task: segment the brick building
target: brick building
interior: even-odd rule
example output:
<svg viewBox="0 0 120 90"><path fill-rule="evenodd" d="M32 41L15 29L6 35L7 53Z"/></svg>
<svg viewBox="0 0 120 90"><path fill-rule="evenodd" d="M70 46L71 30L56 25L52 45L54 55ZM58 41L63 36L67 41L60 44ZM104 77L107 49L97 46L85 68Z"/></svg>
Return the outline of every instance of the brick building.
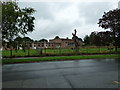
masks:
<svg viewBox="0 0 120 90"><path fill-rule="evenodd" d="M30 48L32 49L36 49L37 47L44 48L74 48L75 44L74 45L74 40L72 39L65 38L67 39L63 38L55 37L54 39L50 39L49 42L45 41L41 42L33 42L31 46L30 44Z"/></svg>
<svg viewBox="0 0 120 90"><path fill-rule="evenodd" d="M74 48L75 47L75 44L73 39L68 39L68 38L60 38L57 36L57 37L55 37L54 39L50 39L49 41L42 41L42 42L29 42L28 44L27 42L25 44L30 47L30 49L37 49L37 47L40 47L40 48ZM7 48L7 44L4 44L4 46L2 47L2 50L9 50L9 48ZM19 47L19 49L22 49L22 47ZM82 42L80 41L82 46ZM6 48L7 48L7 49Z"/></svg>
<svg viewBox="0 0 120 90"><path fill-rule="evenodd" d="M67 39L63 38L56 37L58 38L51 39L50 38L49 43L53 43L54 45L53 49L54 48L73 48L75 44L74 45L74 40L72 39L65 38Z"/></svg>
<svg viewBox="0 0 120 90"><path fill-rule="evenodd" d="M37 47L44 48L54 48L54 46L55 44L51 42L35 42L33 43L32 44L31 50L32 49L36 49Z"/></svg>

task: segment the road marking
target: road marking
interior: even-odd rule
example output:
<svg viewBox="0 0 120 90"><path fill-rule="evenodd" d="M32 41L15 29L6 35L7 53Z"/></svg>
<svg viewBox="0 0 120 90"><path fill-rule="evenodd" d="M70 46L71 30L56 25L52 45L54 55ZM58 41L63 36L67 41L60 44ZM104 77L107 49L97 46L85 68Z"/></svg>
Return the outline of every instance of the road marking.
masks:
<svg viewBox="0 0 120 90"><path fill-rule="evenodd" d="M114 81L111 83L116 84L120 84L120 82L118 81Z"/></svg>

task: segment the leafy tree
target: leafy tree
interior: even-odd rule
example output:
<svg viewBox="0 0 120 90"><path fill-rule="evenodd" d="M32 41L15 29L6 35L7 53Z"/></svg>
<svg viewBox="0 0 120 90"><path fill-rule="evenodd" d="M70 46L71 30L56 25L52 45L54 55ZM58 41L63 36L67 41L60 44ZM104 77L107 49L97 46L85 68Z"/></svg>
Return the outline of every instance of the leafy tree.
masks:
<svg viewBox="0 0 120 90"><path fill-rule="evenodd" d="M104 31L106 32L98 32L97 36L98 35L99 36L101 45L104 46L106 46L107 44L107 46L111 44L109 43L113 43L113 37L112 32L108 31Z"/></svg>
<svg viewBox="0 0 120 90"><path fill-rule="evenodd" d="M23 42L23 38L22 38L19 36L14 39L14 42L16 45L15 49L16 47L16 51L19 50L19 46L20 48Z"/></svg>
<svg viewBox="0 0 120 90"><path fill-rule="evenodd" d="M95 32L95 31L91 33L89 37L87 34L84 38L84 41L85 45L90 45L103 46L110 46L108 45L113 44L113 33L110 31L106 31L102 32L104 31L99 32Z"/></svg>
<svg viewBox="0 0 120 90"><path fill-rule="evenodd" d="M28 37L24 37L23 40L23 41L28 42L33 42L35 40L32 40L32 39Z"/></svg>
<svg viewBox="0 0 120 90"><path fill-rule="evenodd" d="M40 42L37 40L33 41L36 42Z"/></svg>
<svg viewBox="0 0 120 90"><path fill-rule="evenodd" d="M82 38L78 38L78 41L79 39L82 43L83 42Z"/></svg>
<svg viewBox="0 0 120 90"><path fill-rule="evenodd" d="M19 36L14 39L14 44L15 42L16 46L21 47L22 47L25 52L25 50L26 46L28 49L29 44L33 42L33 40L31 38L27 37L22 38ZM22 45L23 46L21 46L21 45ZM17 50L17 47L16 48ZM19 49L19 48L18 47L18 49Z"/></svg>
<svg viewBox="0 0 120 90"><path fill-rule="evenodd" d="M90 35L90 44L92 45L101 46L101 42L100 38L97 34L99 33L97 32L92 32Z"/></svg>
<svg viewBox="0 0 120 90"><path fill-rule="evenodd" d="M59 39L59 36L55 36L54 40L55 39Z"/></svg>
<svg viewBox="0 0 120 90"><path fill-rule="evenodd" d="M15 37L21 35L19 34L24 35L28 33L28 32L32 32L34 29L34 22L35 18L31 15L36 11L32 8L26 8L22 9L19 7L17 2L13 1L3 1L2 4L2 39L5 40L9 41L11 46L11 57L12 55L12 42Z"/></svg>
<svg viewBox="0 0 120 90"><path fill-rule="evenodd" d="M15 38L14 41L20 43L22 43L23 39L23 38L19 36Z"/></svg>
<svg viewBox="0 0 120 90"><path fill-rule="evenodd" d="M90 38L87 34L84 38L84 41L85 45L89 45L90 43Z"/></svg>
<svg viewBox="0 0 120 90"><path fill-rule="evenodd" d="M28 56L29 54L29 50L32 44L32 42L35 40L32 40L32 39L28 37L24 37L23 40L23 42L22 47L25 53L25 48L29 49L28 50Z"/></svg>
<svg viewBox="0 0 120 90"><path fill-rule="evenodd" d="M101 27L105 29L110 29L112 31L114 39L115 50L117 51L117 47L118 45L119 47L120 43L117 42L120 42L120 9L113 9L115 10L111 10L107 12L104 12L104 16L103 14L102 18L100 18L98 23L99 25L99 27Z"/></svg>
<svg viewBox="0 0 120 90"><path fill-rule="evenodd" d="M5 40L1 40L2 46L5 50L6 48L5 46L7 42Z"/></svg>
<svg viewBox="0 0 120 90"><path fill-rule="evenodd" d="M38 41L43 43L45 42L47 42L49 41L45 39L42 39Z"/></svg>

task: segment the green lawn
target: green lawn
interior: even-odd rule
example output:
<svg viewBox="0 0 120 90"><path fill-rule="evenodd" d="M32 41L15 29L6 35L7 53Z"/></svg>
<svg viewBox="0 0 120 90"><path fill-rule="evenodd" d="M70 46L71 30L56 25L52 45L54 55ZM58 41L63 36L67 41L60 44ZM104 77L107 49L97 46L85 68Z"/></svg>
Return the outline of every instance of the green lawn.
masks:
<svg viewBox="0 0 120 90"><path fill-rule="evenodd" d="M79 52L82 53L89 53L87 54L92 53L110 53L115 52L115 49L111 50L109 50L106 48L80 48ZM69 49L47 49L42 51L44 52L42 53L51 54L75 54L75 50ZM118 48L118 51L120 51L120 48Z"/></svg>
<svg viewBox="0 0 120 90"><path fill-rule="evenodd" d="M43 52L43 56L48 55L75 55L75 50L69 49L43 49L42 52ZM108 53L115 52L115 50L111 50L111 51L106 48L102 47L103 48L80 48L79 52L83 54L86 53L88 54L93 53L93 54L96 53ZM28 50L25 51L25 52L22 50L18 50L17 53L14 49L12 55L13 56L28 56ZM39 54L37 50L30 50L29 53L30 51L29 56L39 56ZM10 51L8 50L4 50L6 51L2 51L2 56L5 57L9 57L10 55ZM120 51L120 48L118 48L118 51Z"/></svg>
<svg viewBox="0 0 120 90"><path fill-rule="evenodd" d="M18 59L12 59L14 58L8 59L3 59L2 62L4 64L15 63L19 63L32 62L45 61L54 61L58 60L56 61L65 60L74 60L87 59L97 59L110 58L119 58L119 55L117 54L110 54L108 55L86 55L72 56L59 56L55 57L57 56L53 57L46 57L32 58Z"/></svg>
<svg viewBox="0 0 120 90"><path fill-rule="evenodd" d="M115 49L111 50L109 50L106 48L81 48L80 51L82 53L104 53L115 52ZM120 49L118 49L119 50L120 52Z"/></svg>
<svg viewBox="0 0 120 90"><path fill-rule="evenodd" d="M28 50L25 51L25 52L22 50L18 50L17 52L14 50L12 50L12 55L15 56L28 56ZM29 53L30 51L29 55L32 56L38 56L39 55L37 50L30 50ZM4 50L6 51L2 51L2 55L3 57L6 56L10 56L10 50Z"/></svg>

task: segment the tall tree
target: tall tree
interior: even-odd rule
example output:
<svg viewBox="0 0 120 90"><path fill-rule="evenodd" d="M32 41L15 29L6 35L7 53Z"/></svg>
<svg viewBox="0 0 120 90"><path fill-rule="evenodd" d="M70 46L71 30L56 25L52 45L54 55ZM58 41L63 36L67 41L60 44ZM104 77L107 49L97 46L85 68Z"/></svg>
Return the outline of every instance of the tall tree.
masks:
<svg viewBox="0 0 120 90"><path fill-rule="evenodd" d="M100 18L98 23L99 25L99 27L101 27L105 29L109 29L113 32L114 42L116 52L117 50L117 45L118 47L120 43L117 42L120 42L120 9L113 9L115 10L111 10L107 12L104 12L104 16L103 14L102 18Z"/></svg>
<svg viewBox="0 0 120 90"><path fill-rule="evenodd" d="M25 50L27 47L28 51L28 57L29 55L30 47L32 47L32 42L35 40L32 40L32 39L28 37L24 37L23 39L23 43L22 47L25 53Z"/></svg>
<svg viewBox="0 0 120 90"><path fill-rule="evenodd" d="M104 46L106 46L107 44L107 46L111 44L109 43L113 44L113 36L112 32L108 31L104 31L106 32L98 32L97 36L98 35L99 36L101 45Z"/></svg>
<svg viewBox="0 0 120 90"><path fill-rule="evenodd" d="M84 41L85 45L89 45L90 43L90 38L87 34L84 38Z"/></svg>
<svg viewBox="0 0 120 90"><path fill-rule="evenodd" d="M48 40L46 39L42 39L38 41L43 43L45 42L48 42Z"/></svg>
<svg viewBox="0 0 120 90"><path fill-rule="evenodd" d="M99 33L95 31L91 33L90 36L90 44L92 45L101 46L101 42L100 38L97 34Z"/></svg>
<svg viewBox="0 0 120 90"><path fill-rule="evenodd" d="M23 38L19 36L14 39L14 43L16 43L16 51L19 50L19 49L21 46L23 42Z"/></svg>
<svg viewBox="0 0 120 90"><path fill-rule="evenodd" d="M31 15L36 11L32 8L26 8L22 9L19 7L17 2L13 1L3 1L2 4L2 39L5 40L9 41L11 46L11 56L12 54L12 42L14 38L15 37L21 35L19 34L24 35L28 33L28 32L32 32L34 29L34 20L35 20L34 16Z"/></svg>
<svg viewBox="0 0 120 90"><path fill-rule="evenodd" d="M32 40L32 39L28 37L24 37L23 40L23 41L28 42L33 42L35 40Z"/></svg>

